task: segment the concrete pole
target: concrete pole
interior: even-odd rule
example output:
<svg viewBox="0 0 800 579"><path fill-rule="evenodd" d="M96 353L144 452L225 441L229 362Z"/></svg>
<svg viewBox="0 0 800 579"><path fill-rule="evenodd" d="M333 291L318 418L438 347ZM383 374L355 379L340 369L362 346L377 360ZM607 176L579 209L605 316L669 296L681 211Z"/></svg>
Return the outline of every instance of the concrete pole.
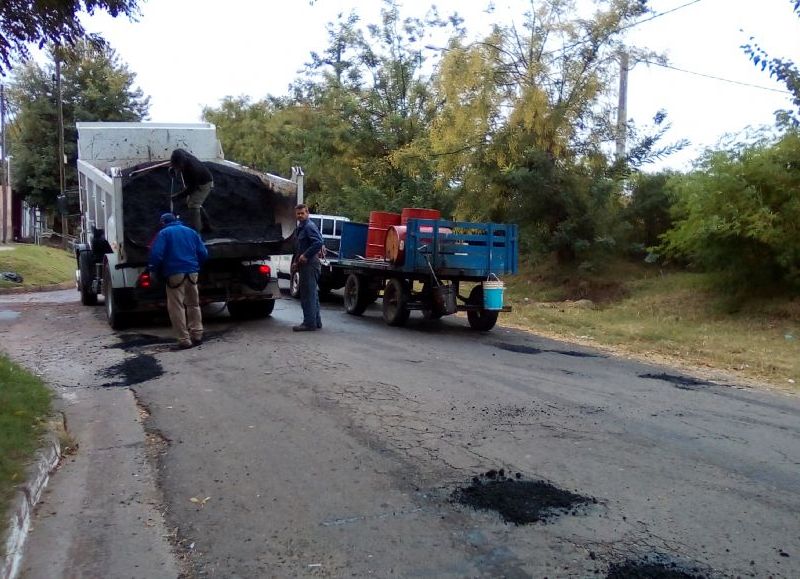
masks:
<svg viewBox="0 0 800 579"><path fill-rule="evenodd" d="M629 63L629 57L628 53L624 51L620 53L620 77L618 101L617 124L616 151L616 159L619 161L625 158L626 150L627 116L628 69Z"/></svg>
<svg viewBox="0 0 800 579"><path fill-rule="evenodd" d="M60 184L60 196L63 198L65 194L65 164L64 127L63 112L60 55L58 45L54 50L57 91L58 125L59 149L58 160ZM62 241L64 249L67 249L67 212L61 214L62 234Z"/></svg>

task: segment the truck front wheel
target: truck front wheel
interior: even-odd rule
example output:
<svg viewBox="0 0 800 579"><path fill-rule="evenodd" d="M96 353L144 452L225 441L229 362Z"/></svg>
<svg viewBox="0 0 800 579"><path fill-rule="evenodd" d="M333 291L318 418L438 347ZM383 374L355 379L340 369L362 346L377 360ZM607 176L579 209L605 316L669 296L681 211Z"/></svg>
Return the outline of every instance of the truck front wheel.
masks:
<svg viewBox="0 0 800 579"><path fill-rule="evenodd" d="M98 300L97 294L92 289L95 272L95 266L92 251L81 251L78 258L80 275L80 285L81 303L84 305L96 305Z"/></svg>

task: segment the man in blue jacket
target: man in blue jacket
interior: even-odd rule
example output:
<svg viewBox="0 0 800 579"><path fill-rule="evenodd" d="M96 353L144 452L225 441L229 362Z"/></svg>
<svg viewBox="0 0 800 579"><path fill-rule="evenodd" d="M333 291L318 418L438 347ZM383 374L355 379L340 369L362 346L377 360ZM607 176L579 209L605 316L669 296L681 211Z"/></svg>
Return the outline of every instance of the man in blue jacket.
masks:
<svg viewBox="0 0 800 579"><path fill-rule="evenodd" d="M293 331L312 331L322 328L319 303L318 284L321 272L321 266L319 254L323 246L323 238L316 225L309 218L309 211L306 205L300 203L296 208L296 218L298 222L297 233L297 258L292 268L298 268L300 277L299 287L301 304L303 312L303 323L293 327Z"/></svg>
<svg viewBox="0 0 800 579"><path fill-rule="evenodd" d="M171 213L164 213L160 219L162 228L152 246L149 259L149 272L166 279L167 307L170 319L178 340L177 349L185 349L202 343L203 334L202 317L199 301L198 280L198 273L202 264L208 257L208 252L199 235L196 231L184 225Z"/></svg>

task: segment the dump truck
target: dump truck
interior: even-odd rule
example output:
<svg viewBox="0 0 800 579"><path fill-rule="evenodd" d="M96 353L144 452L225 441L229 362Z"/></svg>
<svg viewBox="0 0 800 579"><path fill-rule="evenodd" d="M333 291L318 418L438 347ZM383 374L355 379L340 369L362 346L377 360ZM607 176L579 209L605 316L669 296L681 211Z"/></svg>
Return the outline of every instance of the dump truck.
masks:
<svg viewBox="0 0 800 579"><path fill-rule="evenodd" d="M295 207L303 192L303 171L293 167L290 179L257 171L224 159L214 125L209 123L174 124L170 123L78 122L78 172L81 219L79 242L75 244L76 283L83 305L95 305L102 294L109 324L116 330L128 325L136 314L167 309L164 282L147 270L149 250L159 230L159 215L170 211L180 215L186 209L185 202L173 201L172 195L184 188L179 176L169 170L169 159L173 150L180 148L200 159L212 173L214 186L203 207L204 225L201 236L210 256L200 271L199 288L201 304L224 301L232 318L243 319L269 316L279 295L277 276L270 265L270 256L292 253L294 244Z"/></svg>

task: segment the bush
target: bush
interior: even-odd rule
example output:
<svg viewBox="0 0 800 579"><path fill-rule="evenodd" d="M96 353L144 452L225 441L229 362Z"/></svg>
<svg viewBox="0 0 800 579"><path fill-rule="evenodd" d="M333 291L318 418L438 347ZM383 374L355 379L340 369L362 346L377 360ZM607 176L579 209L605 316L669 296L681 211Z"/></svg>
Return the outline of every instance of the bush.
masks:
<svg viewBox="0 0 800 579"><path fill-rule="evenodd" d="M676 226L662 236L661 252L672 257L685 258L709 271L721 273L726 281L742 287L760 287L779 284L800 290L800 132L789 132L774 142L761 142L729 150L707 152L693 173L671 178L667 185L675 196L676 202L673 213Z"/></svg>

